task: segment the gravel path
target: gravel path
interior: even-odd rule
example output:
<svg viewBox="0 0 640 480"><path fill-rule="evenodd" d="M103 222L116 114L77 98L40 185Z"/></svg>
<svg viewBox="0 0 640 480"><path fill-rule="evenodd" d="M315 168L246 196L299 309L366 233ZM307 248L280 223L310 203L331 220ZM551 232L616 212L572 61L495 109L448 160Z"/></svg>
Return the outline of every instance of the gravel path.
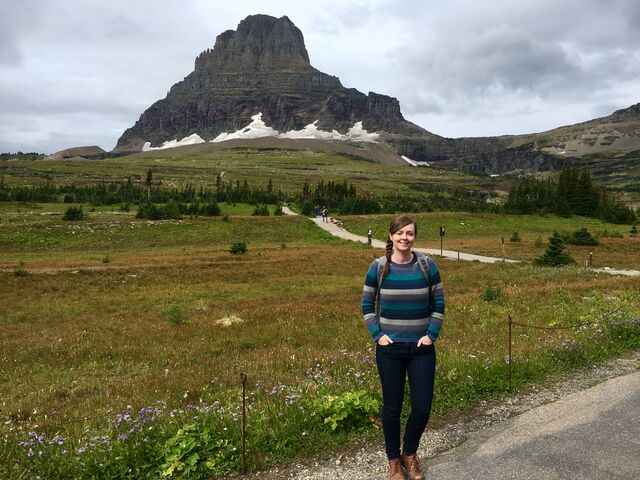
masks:
<svg viewBox="0 0 640 480"><path fill-rule="evenodd" d="M457 251L436 249L416 248L414 249L429 255L436 255L457 260L472 261L477 261L483 263L521 263L516 260L472 254ZM344 229L339 222L332 218L329 218L329 222L323 222L322 218L315 217L309 219L317 225L333 235L343 239L364 243L368 243L367 237L354 234ZM615 269L608 267L592 269L597 272L606 273L614 275L635 276L640 276L640 271L636 270L631 270ZM385 243L372 238L371 244L373 248L385 249ZM297 215L288 209L290 215Z"/></svg>
<svg viewBox="0 0 640 480"><path fill-rule="evenodd" d="M481 434L487 429L518 415L557 401L611 379L637 372L640 368L640 350L590 368L553 377L546 382L544 386L533 386L528 391L495 401L482 401L474 408L456 418L452 418L437 427L429 426L423 437L419 452L424 465L437 464L441 462L439 455ZM251 480L266 479L329 480L384 480L386 476L386 459L383 447L382 434L379 440L355 446L330 458L317 458L284 467L243 476L236 474L226 478L241 478Z"/></svg>

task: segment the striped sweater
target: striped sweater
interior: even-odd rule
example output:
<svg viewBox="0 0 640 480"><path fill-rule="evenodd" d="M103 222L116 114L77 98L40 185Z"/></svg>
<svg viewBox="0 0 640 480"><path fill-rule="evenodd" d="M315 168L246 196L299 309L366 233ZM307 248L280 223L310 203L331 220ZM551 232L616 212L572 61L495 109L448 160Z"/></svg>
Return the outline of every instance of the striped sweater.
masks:
<svg viewBox="0 0 640 480"><path fill-rule="evenodd" d="M376 318L376 294L378 283L378 259L374 260L366 274L361 306L365 323L373 340L376 341L386 333L394 342L417 342L422 336L427 335L435 342L438 337L444 317L445 307L445 298L439 270L432 259L428 258L429 273L431 278L433 299L429 303L429 286L415 256L409 264L399 264L389 261L389 271L383 280L380 293L380 316Z"/></svg>

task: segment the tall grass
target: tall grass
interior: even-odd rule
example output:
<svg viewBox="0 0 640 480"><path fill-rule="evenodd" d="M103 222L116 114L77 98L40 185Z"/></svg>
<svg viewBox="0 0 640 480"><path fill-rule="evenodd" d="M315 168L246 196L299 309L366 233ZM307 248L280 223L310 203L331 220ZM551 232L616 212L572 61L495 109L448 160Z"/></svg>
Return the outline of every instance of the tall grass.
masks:
<svg viewBox="0 0 640 480"><path fill-rule="evenodd" d="M264 467L309 453L331 449L363 436L381 437L374 425L380 394L373 349L360 315L359 304L365 270L379 252L330 239L302 218L249 218L222 220L144 223L131 229L129 219L110 225L93 225L93 231L59 234L59 222L34 219L29 232L10 225L1 241L13 257L28 256L21 243L30 237L36 246L23 267L29 275L14 275L15 265L0 273L0 478L6 478L177 478L206 478L240 466L240 373L248 374L249 467ZM447 295L447 319L437 347L439 356L434 413L438 416L473 405L478 399L507 393L507 313L520 322L557 327L594 321L590 328L545 332L521 329L514 340L514 389L541 380L550 372L575 368L640 346L638 279L595 274L578 268L546 269L523 265L489 265L439 260ZM229 254L228 245L250 232L255 239L243 256ZM488 300L484 293L488 284L500 291L499 299ZM105 245L110 245L111 262L102 263ZM96 268L89 268L94 252Z"/></svg>

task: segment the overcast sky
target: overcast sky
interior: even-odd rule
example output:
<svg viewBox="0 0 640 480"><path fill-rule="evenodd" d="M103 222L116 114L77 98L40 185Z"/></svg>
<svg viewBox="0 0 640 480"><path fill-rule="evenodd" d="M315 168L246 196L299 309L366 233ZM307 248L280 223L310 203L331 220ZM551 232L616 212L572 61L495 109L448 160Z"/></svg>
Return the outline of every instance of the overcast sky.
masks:
<svg viewBox="0 0 640 480"><path fill-rule="evenodd" d="M3 0L0 21L0 152L33 151L50 153L73 146L96 145L111 151L120 135L138 119L141 113L193 70L195 57L203 50L213 47L217 35L238 25L239 21L251 14L286 15L302 30L312 66L340 78L344 86L398 97L404 117L434 133L448 137L499 135L537 132L606 115L640 101L640 0L349 0L279 1L149 0Z"/></svg>

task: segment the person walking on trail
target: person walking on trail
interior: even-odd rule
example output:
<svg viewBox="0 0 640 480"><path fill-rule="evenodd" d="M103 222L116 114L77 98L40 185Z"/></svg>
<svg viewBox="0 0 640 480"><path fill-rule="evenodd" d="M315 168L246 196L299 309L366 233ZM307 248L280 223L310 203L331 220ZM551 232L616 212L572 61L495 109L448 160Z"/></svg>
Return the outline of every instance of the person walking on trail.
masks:
<svg viewBox="0 0 640 480"><path fill-rule="evenodd" d="M326 206L322 208L322 216L323 222L328 222L328 210Z"/></svg>
<svg viewBox="0 0 640 480"><path fill-rule="evenodd" d="M435 344L443 322L445 309L445 298L439 270L432 258L412 250L417 233L417 224L408 216L400 216L393 220L389 228L385 255L373 261L366 274L361 306L366 326L372 339L376 344L376 360L383 396L382 423L390 480L404 480L404 471L410 480L424 480L417 454L418 446L429 419L433 395L436 358ZM400 432L400 419L404 398L404 389L407 376L409 380L411 411L406 424L401 451Z"/></svg>

